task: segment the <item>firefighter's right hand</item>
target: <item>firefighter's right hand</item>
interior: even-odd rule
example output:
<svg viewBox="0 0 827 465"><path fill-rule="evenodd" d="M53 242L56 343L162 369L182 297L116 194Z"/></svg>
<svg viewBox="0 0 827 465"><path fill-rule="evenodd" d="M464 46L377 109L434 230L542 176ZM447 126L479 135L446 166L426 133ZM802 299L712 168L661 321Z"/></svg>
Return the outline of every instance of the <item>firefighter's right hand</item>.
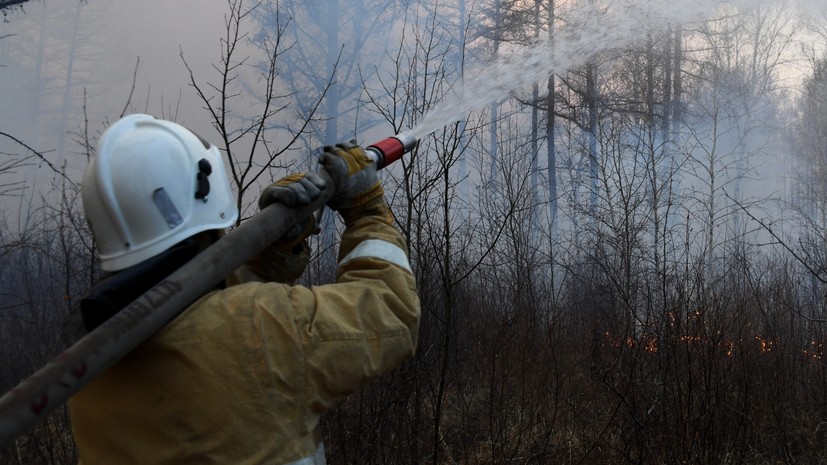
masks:
<svg viewBox="0 0 827 465"><path fill-rule="evenodd" d="M337 191L333 198L328 202L329 206L340 213L347 224L367 215L385 214L384 192L377 174L376 164L369 158L364 150L353 141L340 143L334 147L328 146L324 147L324 152L319 161L327 172L335 180Z"/></svg>
<svg viewBox="0 0 827 465"><path fill-rule="evenodd" d="M319 232L314 215L310 214L307 218L295 225L282 236L247 262L245 266L237 271L236 275L246 281L257 280L291 283L300 277L309 262L310 249L306 239L311 235ZM308 205L318 198L327 187L325 180L315 173L295 173L282 178L264 189L259 198L258 205L261 210L274 203L280 203L289 208L298 208ZM252 271L257 278L252 278L247 275L248 271Z"/></svg>
<svg viewBox="0 0 827 465"><path fill-rule="evenodd" d="M280 203L290 208L299 208L310 204L320 196L322 191L328 187L324 179L315 173L296 173L285 177L265 188L262 192L259 199L259 208L263 209L273 203ZM315 218L312 214L301 222L293 226L275 245L288 252L300 245L310 235L318 232Z"/></svg>
<svg viewBox="0 0 827 465"><path fill-rule="evenodd" d="M296 173L287 176L272 184L263 190L258 201L260 210L271 204L276 202L281 203L290 208L296 208L308 205L313 201L319 198L321 191L326 189L326 183L323 178L314 173Z"/></svg>

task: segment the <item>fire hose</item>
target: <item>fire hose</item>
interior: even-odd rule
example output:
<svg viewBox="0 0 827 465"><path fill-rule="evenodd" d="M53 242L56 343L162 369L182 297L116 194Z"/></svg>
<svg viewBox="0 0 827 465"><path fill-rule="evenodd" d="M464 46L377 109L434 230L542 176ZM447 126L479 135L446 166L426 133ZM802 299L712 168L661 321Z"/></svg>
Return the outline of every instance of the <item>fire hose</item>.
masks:
<svg viewBox="0 0 827 465"><path fill-rule="evenodd" d="M270 205L202 252L74 344L0 398L0 450L13 439L25 432L54 409L66 402L69 398L180 314L194 301L207 293L218 283L289 230L294 225L323 207L335 194L334 189L326 189L317 200L305 207L292 209L279 204ZM367 147L366 152L375 160L378 170L388 166L416 147L418 141L412 135L404 133L377 142ZM335 185L334 180L322 169L318 174L330 185Z"/></svg>

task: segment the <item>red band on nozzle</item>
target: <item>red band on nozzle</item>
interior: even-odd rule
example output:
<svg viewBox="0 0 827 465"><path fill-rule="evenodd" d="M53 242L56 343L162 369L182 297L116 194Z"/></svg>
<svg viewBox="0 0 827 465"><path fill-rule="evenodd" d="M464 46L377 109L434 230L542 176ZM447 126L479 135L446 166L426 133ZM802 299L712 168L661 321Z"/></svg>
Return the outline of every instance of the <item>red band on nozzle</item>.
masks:
<svg viewBox="0 0 827 465"><path fill-rule="evenodd" d="M368 147L376 149L381 155L381 159L378 163L377 167L381 169L400 158L404 153L404 147L400 141L393 137L389 137L373 144Z"/></svg>
<svg viewBox="0 0 827 465"><path fill-rule="evenodd" d="M381 159L376 163L379 169L383 168L400 159L405 153L409 152L415 148L417 144L417 140L412 136L403 133L393 137L389 137L370 145L367 149L373 149L381 155Z"/></svg>

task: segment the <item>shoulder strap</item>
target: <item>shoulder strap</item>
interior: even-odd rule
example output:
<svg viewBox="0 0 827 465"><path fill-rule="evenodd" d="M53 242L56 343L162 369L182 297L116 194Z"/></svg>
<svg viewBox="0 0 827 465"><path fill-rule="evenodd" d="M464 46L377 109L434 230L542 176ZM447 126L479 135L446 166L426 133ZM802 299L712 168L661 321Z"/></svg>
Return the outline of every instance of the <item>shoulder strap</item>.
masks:
<svg viewBox="0 0 827 465"><path fill-rule="evenodd" d="M80 311L86 332L95 329L154 286L167 276L196 256L200 251L198 242L191 237L179 243L162 253L132 267L104 277L80 300Z"/></svg>

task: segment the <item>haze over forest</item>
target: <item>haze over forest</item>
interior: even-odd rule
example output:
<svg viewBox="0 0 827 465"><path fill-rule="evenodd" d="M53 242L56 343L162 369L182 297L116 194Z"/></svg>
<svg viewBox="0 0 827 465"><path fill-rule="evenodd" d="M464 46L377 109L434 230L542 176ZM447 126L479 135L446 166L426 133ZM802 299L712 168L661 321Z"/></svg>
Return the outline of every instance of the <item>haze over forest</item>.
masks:
<svg viewBox="0 0 827 465"><path fill-rule="evenodd" d="M325 421L329 463L709 463L827 463L827 367L824 360L827 307L827 3L816 0L519 0L386 1L98 0L29 1L6 9L0 29L0 359L0 387L5 391L59 352L62 321L100 273L79 200L79 178L103 129L123 113L142 112L177 121L219 146L237 173L232 180L245 219L255 213L254 200L264 185L292 171L311 168L319 146L355 137L362 144L413 129L421 137L419 149L381 174L401 231L407 236L424 310L419 350L413 361L341 405ZM61 409L0 456L2 463L73 463L76 454ZM318 238L304 284L330 282L335 270L336 223L329 216Z"/></svg>

